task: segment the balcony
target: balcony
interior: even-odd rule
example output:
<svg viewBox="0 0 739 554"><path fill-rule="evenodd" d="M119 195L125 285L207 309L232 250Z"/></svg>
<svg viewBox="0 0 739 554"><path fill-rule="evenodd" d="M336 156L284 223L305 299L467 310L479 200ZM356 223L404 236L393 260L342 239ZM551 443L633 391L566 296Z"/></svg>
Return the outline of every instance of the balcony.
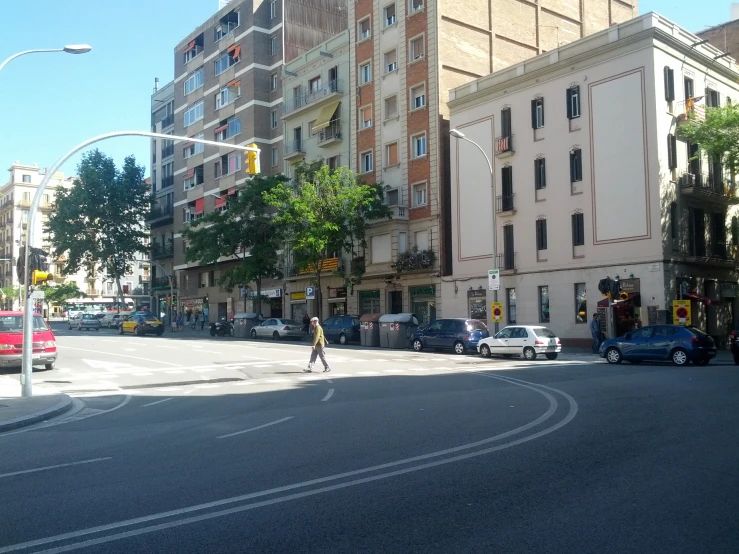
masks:
<svg viewBox="0 0 739 554"><path fill-rule="evenodd" d="M516 272L516 262L517 252L505 252L497 254L497 268L500 270L501 274L512 274Z"/></svg>
<svg viewBox="0 0 739 554"><path fill-rule="evenodd" d="M85 291L86 296L91 297L96 297L101 296L101 291L97 289L91 288L87 288Z"/></svg>
<svg viewBox="0 0 739 554"><path fill-rule="evenodd" d="M284 159L285 161L296 160L305 156L304 143L301 139L297 139L299 140L294 140L285 144L285 150Z"/></svg>
<svg viewBox="0 0 739 554"><path fill-rule="evenodd" d="M326 147L340 142L342 138L341 127L341 123L339 119L330 121L328 127L327 127L319 131L318 140L318 147Z"/></svg>
<svg viewBox="0 0 739 554"><path fill-rule="evenodd" d="M161 150L161 154L162 160L163 160L168 157L174 155L174 145L171 145L166 147Z"/></svg>
<svg viewBox="0 0 739 554"><path fill-rule="evenodd" d="M409 218L409 211L407 207L403 206L395 205L397 206L391 206L390 209L392 213L392 218L395 220L403 220L407 221Z"/></svg>
<svg viewBox="0 0 739 554"><path fill-rule="evenodd" d="M17 207L21 209L29 209L31 205L32 201L32 197L28 196L30 197L23 197L17 201L16 206Z"/></svg>
<svg viewBox="0 0 739 554"><path fill-rule="evenodd" d="M162 178L160 190L170 187L172 187L174 183L174 176L167 176Z"/></svg>
<svg viewBox="0 0 739 554"><path fill-rule="evenodd" d="M433 267L436 260L436 256L434 250L423 250L419 251L416 246L414 248L405 252L398 254L396 261L390 264L393 269L399 274L427 270Z"/></svg>
<svg viewBox="0 0 739 554"><path fill-rule="evenodd" d="M515 194L510 194L508 195L502 195L496 197L496 214L507 215L511 215L516 213L514 204Z"/></svg>
<svg viewBox="0 0 739 554"><path fill-rule="evenodd" d="M294 112L301 111L308 107L318 106L340 96L343 92L343 81L337 79L329 82L320 88L306 93L294 96L283 103L283 115Z"/></svg>
<svg viewBox="0 0 739 554"><path fill-rule="evenodd" d="M705 120L705 107L701 102L703 101L697 101L690 99L691 100L677 102L675 111L678 125L692 119L699 121Z"/></svg>
<svg viewBox="0 0 739 554"><path fill-rule="evenodd" d="M720 242L709 242L700 241L699 243L693 244L689 244L684 247L683 254L684 255L697 261L712 262L723 262L732 266L739 257L739 247L730 242L718 241Z"/></svg>
<svg viewBox="0 0 739 554"><path fill-rule="evenodd" d="M162 129L163 129L170 126L174 124L174 114L170 114L161 120L162 125Z"/></svg>
<svg viewBox="0 0 739 554"><path fill-rule="evenodd" d="M503 158L507 157L511 155L515 152L513 146L513 134L509 135L505 135L496 137L495 142L495 153L498 158Z"/></svg>
<svg viewBox="0 0 739 554"><path fill-rule="evenodd" d="M321 273L336 271L343 272L344 270L343 261L336 257L332 258L328 258L323 260L321 264ZM290 266L286 267L286 276L293 277L311 275L315 274L315 268L313 264L311 264L303 268L296 266Z"/></svg>
<svg viewBox="0 0 739 554"><path fill-rule="evenodd" d="M169 258L173 257L174 250L174 246L172 242L167 242L166 244L152 243L152 247L151 254L153 260L157 260Z"/></svg>
<svg viewBox="0 0 739 554"><path fill-rule="evenodd" d="M173 207L170 203L165 205L155 206L153 207L147 217L146 221L150 228L154 228L173 223Z"/></svg>
<svg viewBox="0 0 739 554"><path fill-rule="evenodd" d="M156 277L151 280L151 290L157 290L170 289L170 277ZM176 287L176 280L173 279L172 287Z"/></svg>
<svg viewBox="0 0 739 554"><path fill-rule="evenodd" d="M684 173L678 180L678 184L682 194L694 199L721 206L733 205L739 203L739 198L737 198L735 188L727 186L723 180L712 175L688 173Z"/></svg>

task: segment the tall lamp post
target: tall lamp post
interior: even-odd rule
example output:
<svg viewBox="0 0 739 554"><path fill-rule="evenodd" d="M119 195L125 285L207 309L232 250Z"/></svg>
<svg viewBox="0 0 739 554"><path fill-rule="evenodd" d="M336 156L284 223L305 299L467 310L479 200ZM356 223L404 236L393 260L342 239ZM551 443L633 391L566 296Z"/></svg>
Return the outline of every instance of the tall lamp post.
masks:
<svg viewBox="0 0 739 554"><path fill-rule="evenodd" d="M254 145L245 146L190 137L143 131L120 131L103 134L87 140L79 144L56 161L47 171L37 189L31 204L28 215L28 228L26 238L25 261L24 265L26 289L26 301L24 305L22 354L22 397L32 397L32 355L33 333L33 305L30 301L33 270L29 266L30 250L34 246L35 234L35 217L45 190L53 176L67 160L79 151L95 143L112 138L127 136L136 136L169 140L179 140L199 143L212 146L242 150L246 153L255 152L257 161L262 150Z"/></svg>
<svg viewBox="0 0 739 554"><path fill-rule="evenodd" d="M78 45L67 45L62 48L50 49L35 49L19 52L9 57L0 64L0 70L4 69L4 66L14 59L24 55L36 53L51 53L62 52L72 54L83 54L92 50L91 46L84 44L80 44Z"/></svg>
<svg viewBox="0 0 739 554"><path fill-rule="evenodd" d="M167 270L160 264L152 260L150 263L157 267L161 269L164 274L168 279L170 287L170 310L169 312L170 322L173 315L173 309L172 302L174 298L174 273L168 274ZM157 309L159 312L159 305Z"/></svg>
<svg viewBox="0 0 739 554"><path fill-rule="evenodd" d="M493 167L490 158L481 146L472 140L468 138L460 131L455 128L450 131L450 135L455 138L469 142L477 148L483 155L489 167L491 183L492 207L492 268L497 269L497 247L495 198L495 179ZM498 303L498 290L493 290L493 301ZM498 331L498 322L494 322L494 327L496 334ZM492 320L492 309L491 312L491 322Z"/></svg>

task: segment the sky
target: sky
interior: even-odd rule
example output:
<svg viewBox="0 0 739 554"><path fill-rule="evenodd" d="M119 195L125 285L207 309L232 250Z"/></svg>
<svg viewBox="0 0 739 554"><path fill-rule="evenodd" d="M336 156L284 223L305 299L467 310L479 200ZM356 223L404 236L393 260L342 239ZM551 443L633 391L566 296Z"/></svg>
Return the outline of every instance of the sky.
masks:
<svg viewBox="0 0 739 554"><path fill-rule="evenodd" d="M173 79L173 51L178 42L217 11L219 0L0 0L0 19L3 23L0 45L0 61L19 51L38 48L55 48L70 44L88 43L94 50L84 55L53 53L26 55L12 61L0 72L0 184L6 181L5 171L14 161L48 167L79 143L105 132L128 130L150 130L150 98L156 76L162 86ZM693 32L728 21L730 17L730 3L717 0L698 2L691 0L640 0L639 14L655 11ZM133 154L149 175L149 139L128 137L107 140L96 145L120 166L127 155ZM61 168L68 175L73 174L80 157L78 153Z"/></svg>

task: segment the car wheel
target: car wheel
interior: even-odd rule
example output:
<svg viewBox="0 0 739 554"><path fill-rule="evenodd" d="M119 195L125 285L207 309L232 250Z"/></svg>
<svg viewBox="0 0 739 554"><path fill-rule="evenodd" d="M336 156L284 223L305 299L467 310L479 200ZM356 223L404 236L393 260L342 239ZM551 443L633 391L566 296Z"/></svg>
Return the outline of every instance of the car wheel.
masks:
<svg viewBox="0 0 739 554"><path fill-rule="evenodd" d="M345 334L343 333L341 333L339 337L339 344L344 345L347 343L347 338Z"/></svg>
<svg viewBox="0 0 739 554"><path fill-rule="evenodd" d="M558 353L554 352L556 353L546 353L545 355L547 359L552 360L556 360L558 356Z"/></svg>
<svg viewBox="0 0 739 554"><path fill-rule="evenodd" d="M414 351L419 352L424 349L423 348L423 344L421 340L419 339L415 339L412 344Z"/></svg>
<svg viewBox="0 0 739 554"><path fill-rule="evenodd" d="M703 359L698 359L694 361L695 365L703 366L707 366L709 364L710 360L707 358L701 358Z"/></svg>
<svg viewBox="0 0 739 554"><path fill-rule="evenodd" d="M536 359L537 355L536 351L531 347L525 347L523 351L523 357L527 360L528 360L532 361Z"/></svg>
<svg viewBox="0 0 739 554"><path fill-rule="evenodd" d="M250 335L252 339L256 339L257 338L257 334L256 330L252 329L250 333Z"/></svg>
<svg viewBox="0 0 739 554"><path fill-rule="evenodd" d="M123 325L120 325L119 328L119 334L121 335L125 334L124 333Z"/></svg>
<svg viewBox="0 0 739 554"><path fill-rule="evenodd" d="M274 331L272 337L274 341L276 341L280 340L280 336L278 332L276 331Z"/></svg>
<svg viewBox="0 0 739 554"><path fill-rule="evenodd" d="M611 364L620 364L622 360L621 352L617 349L612 347L607 350L605 354L606 360Z"/></svg>
<svg viewBox="0 0 739 554"><path fill-rule="evenodd" d="M50 371L54 369L55 365L54 361L50 363L46 363L45 366L45 370Z"/></svg>
<svg viewBox="0 0 739 554"><path fill-rule="evenodd" d="M156 331L156 336L160 336L159 337L163 336L164 330L165 329L161 328Z"/></svg>
<svg viewBox="0 0 739 554"><path fill-rule="evenodd" d="M456 354L460 355L465 353L466 351L465 344L460 341L456 341L458 342L455 342L453 347L455 354Z"/></svg>
<svg viewBox="0 0 739 554"><path fill-rule="evenodd" d="M687 364L689 360L687 353L684 349L678 348L672 352L671 357L673 364L677 366L683 366Z"/></svg>
<svg viewBox="0 0 739 554"><path fill-rule="evenodd" d="M480 348L480 352L481 356L487 358L491 357L491 350L489 346L487 344L483 344Z"/></svg>

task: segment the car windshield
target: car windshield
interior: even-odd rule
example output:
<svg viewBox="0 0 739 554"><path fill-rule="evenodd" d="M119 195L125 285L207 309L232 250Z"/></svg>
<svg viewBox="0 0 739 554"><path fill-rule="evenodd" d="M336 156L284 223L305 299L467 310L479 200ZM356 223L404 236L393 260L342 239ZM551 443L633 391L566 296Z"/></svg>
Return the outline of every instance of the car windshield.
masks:
<svg viewBox="0 0 739 554"><path fill-rule="evenodd" d="M82 317L82 319L91 320L97 319L95 315L91 314L83 314Z"/></svg>
<svg viewBox="0 0 739 554"><path fill-rule="evenodd" d="M23 332L23 317L19 315L20 316L0 316L0 332ZM45 320L40 316L33 316L33 331L43 331L48 330Z"/></svg>
<svg viewBox="0 0 739 554"><path fill-rule="evenodd" d="M547 338L556 338L556 336L552 331L547 328L534 328L533 330L537 336Z"/></svg>
<svg viewBox="0 0 739 554"><path fill-rule="evenodd" d="M486 326L482 321L476 320L471 320L467 322L467 331L487 331L487 327Z"/></svg>
<svg viewBox="0 0 739 554"><path fill-rule="evenodd" d="M295 321L291 319L281 319L282 323L286 325L293 325L298 326L299 324Z"/></svg>
<svg viewBox="0 0 739 554"><path fill-rule="evenodd" d="M360 325L360 322L359 318L352 318L352 324L353 326L357 326Z"/></svg>

